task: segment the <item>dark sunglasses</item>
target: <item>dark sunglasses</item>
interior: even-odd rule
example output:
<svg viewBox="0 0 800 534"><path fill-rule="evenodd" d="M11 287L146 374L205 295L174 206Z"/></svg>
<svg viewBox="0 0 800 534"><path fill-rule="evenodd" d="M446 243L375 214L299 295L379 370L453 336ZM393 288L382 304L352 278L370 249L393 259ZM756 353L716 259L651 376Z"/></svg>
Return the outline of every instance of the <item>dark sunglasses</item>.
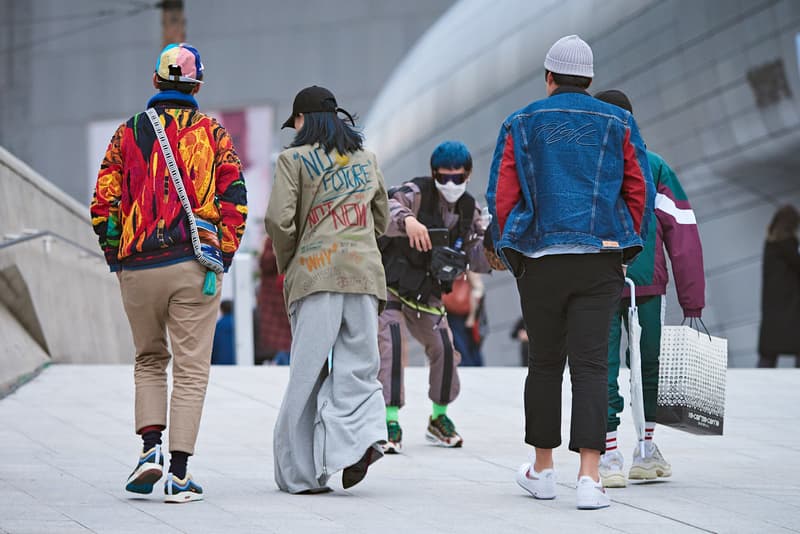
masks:
<svg viewBox="0 0 800 534"><path fill-rule="evenodd" d="M434 172L433 176L436 181L441 184L444 185L449 182L453 182L454 184L459 185L465 182L469 176L469 173L464 172L462 173L446 173Z"/></svg>

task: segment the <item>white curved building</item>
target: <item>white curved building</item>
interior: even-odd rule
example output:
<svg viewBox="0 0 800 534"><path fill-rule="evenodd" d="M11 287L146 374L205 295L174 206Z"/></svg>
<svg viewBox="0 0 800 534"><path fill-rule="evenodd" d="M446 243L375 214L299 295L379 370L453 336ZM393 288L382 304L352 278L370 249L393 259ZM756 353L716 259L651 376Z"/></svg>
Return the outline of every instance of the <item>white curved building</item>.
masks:
<svg viewBox="0 0 800 534"><path fill-rule="evenodd" d="M369 146L378 153L386 179L392 185L426 170L431 150L443 139L460 139L470 147L476 164L469 189L482 200L499 125L512 111L545 96L543 58L550 45L562 35L577 33L592 44L596 76L591 91L620 88L631 97L635 115L649 148L663 155L678 174L694 206L704 244L707 281L707 307L703 317L711 332L729 338L731 366L753 365L760 317L760 262L766 225L778 204L800 202L800 129L798 37L800 30L800 3L789 0L734 1L650 0L460 0L433 25L394 72L369 113L365 129ZM488 363L518 363L518 353L507 333L520 314L513 277L501 272L488 279L491 332L485 348ZM667 306L667 323L680 322L681 313L672 293Z"/></svg>

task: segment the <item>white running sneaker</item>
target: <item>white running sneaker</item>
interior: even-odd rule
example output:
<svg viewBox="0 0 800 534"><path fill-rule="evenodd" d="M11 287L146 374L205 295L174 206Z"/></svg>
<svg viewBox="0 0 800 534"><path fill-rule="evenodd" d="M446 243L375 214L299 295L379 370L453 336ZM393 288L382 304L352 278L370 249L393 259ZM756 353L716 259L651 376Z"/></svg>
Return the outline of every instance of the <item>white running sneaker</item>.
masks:
<svg viewBox="0 0 800 534"><path fill-rule="evenodd" d="M610 499L605 490L602 483L594 481L590 476L581 476L578 481L577 486L577 508L582 510L589 509L598 509L610 506Z"/></svg>
<svg viewBox="0 0 800 534"><path fill-rule="evenodd" d="M634 451L632 466L629 473L628 478L632 480L652 480L663 477L670 477L672 473L670 464L666 461L653 441L649 441L645 443L645 457L641 456L640 448L637 446Z"/></svg>
<svg viewBox="0 0 800 534"><path fill-rule="evenodd" d="M605 488L622 488L627 486L625 475L623 473L624 460L623 455L616 449L602 455L600 460L599 471L602 483Z"/></svg>
<svg viewBox="0 0 800 534"><path fill-rule="evenodd" d="M556 498L556 478L553 468L545 469L540 473L535 472L531 463L524 463L519 469L516 476L516 480L519 486L526 490L536 499L548 500Z"/></svg>

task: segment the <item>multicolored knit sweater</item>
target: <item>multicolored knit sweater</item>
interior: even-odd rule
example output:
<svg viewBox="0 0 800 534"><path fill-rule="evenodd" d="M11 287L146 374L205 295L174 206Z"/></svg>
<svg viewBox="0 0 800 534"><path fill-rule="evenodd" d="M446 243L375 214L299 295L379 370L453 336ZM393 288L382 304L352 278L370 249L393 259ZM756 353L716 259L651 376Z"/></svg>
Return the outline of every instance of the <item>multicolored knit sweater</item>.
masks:
<svg viewBox="0 0 800 534"><path fill-rule="evenodd" d="M100 169L91 206L92 223L111 270L155 267L178 262L194 257L187 218L173 185L152 126L145 113L138 113L118 128L111 140ZM240 162L228 133L216 120L198 111L194 97L175 91L163 91L152 98L147 104L158 111L184 181L185 188L195 215L218 226L224 263L227 271L244 231L247 213L246 190Z"/></svg>
<svg viewBox="0 0 800 534"><path fill-rule="evenodd" d="M676 284L678 299L685 317L700 317L705 304L705 283L702 248L694 213L686 195L675 173L658 154L648 151L647 156L656 188L655 208L653 216L658 224L650 224L643 251L629 266L627 274L635 283L637 296L662 295L666 293L668 274L664 251L665 247L669 255ZM629 297L629 291L626 285L623 297Z"/></svg>

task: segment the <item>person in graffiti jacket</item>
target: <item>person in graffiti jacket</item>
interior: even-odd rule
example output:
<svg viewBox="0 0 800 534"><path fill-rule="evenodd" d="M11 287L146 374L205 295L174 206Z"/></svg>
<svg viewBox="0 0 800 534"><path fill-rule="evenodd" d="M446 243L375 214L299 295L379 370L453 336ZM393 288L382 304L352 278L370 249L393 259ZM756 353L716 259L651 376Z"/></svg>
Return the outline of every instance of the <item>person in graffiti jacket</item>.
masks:
<svg viewBox="0 0 800 534"><path fill-rule="evenodd" d="M379 307L386 299L386 286L377 240L387 227L389 215L387 195L375 155L362 149L362 137L338 116L339 111L354 119L337 105L334 95L324 87L314 86L301 90L295 97L292 114L282 126L298 130L292 144L279 155L265 223L272 240L279 272L285 273L284 294L292 329L290 376L274 431L275 481L281 490L292 493L314 493L330 491L326 484L331 475L343 469L342 484L347 489L364 479L369 465L383 455L381 447L386 438L381 384L378 380L379 356L377 340Z"/></svg>
<svg viewBox="0 0 800 534"><path fill-rule="evenodd" d="M399 409L404 403L403 371L406 359L405 340L409 332L424 346L430 364L429 397L433 403L426 434L427 441L442 447L460 447L464 442L446 413L447 407L459 394L460 385L457 368L461 355L453 348L453 337L442 305L441 294L450 291L432 276L430 268L432 244L428 228L448 228L450 246L466 253L470 272L485 273L490 271L483 249L483 237L488 220L466 188L472 168L472 159L466 145L455 141L446 141L435 148L430 161L432 177L417 177L396 189L390 199L391 218L382 249L389 290L387 306L380 318L381 379L385 399L388 437L385 452L395 454L402 450L402 431L398 421Z"/></svg>

